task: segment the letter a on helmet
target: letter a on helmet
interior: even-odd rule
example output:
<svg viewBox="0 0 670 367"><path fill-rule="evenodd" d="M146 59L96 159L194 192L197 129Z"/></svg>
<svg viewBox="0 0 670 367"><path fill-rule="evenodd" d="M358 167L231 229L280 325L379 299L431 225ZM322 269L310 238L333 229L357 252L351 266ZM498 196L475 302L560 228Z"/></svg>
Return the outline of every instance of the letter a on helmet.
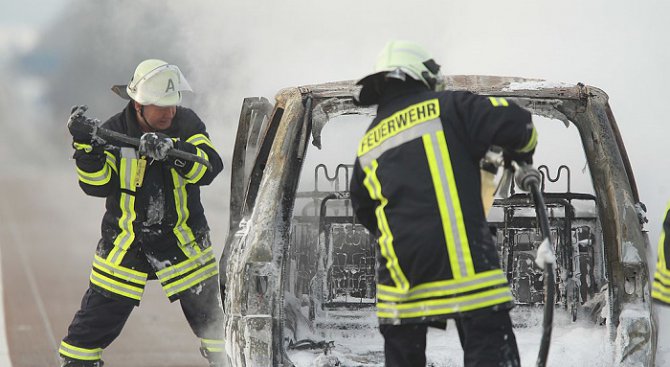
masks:
<svg viewBox="0 0 670 367"><path fill-rule="evenodd" d="M143 105L170 106L178 105L181 101L182 97L181 91L193 91L178 67L161 60L155 59L149 59L140 63L137 67L128 85L126 86L113 86L112 90L123 98L129 98Z"/></svg>
<svg viewBox="0 0 670 367"><path fill-rule="evenodd" d="M357 84L362 86L358 101L362 105L376 104L379 96L379 85L386 77L398 78L403 80L407 76L423 83L430 89L435 90L438 78L438 74L440 66L434 61L430 53L417 44L412 42L404 41L390 41L384 48L378 57L373 73L359 80Z"/></svg>

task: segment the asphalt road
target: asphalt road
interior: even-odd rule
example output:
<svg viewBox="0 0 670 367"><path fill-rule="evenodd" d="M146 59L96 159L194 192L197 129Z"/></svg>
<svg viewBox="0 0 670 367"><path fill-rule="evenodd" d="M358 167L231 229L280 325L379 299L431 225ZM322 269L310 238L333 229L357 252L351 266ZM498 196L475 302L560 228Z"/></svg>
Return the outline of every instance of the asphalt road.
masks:
<svg viewBox="0 0 670 367"><path fill-rule="evenodd" d="M73 164L64 153L65 164L56 168L45 162L38 168L4 170L0 177L0 251L7 338L12 367L38 367L59 366L57 347L78 307L88 283L91 263L99 236L100 222L104 207L104 200L87 196L79 189ZM203 367L208 364L199 354L199 340L193 335L177 303L169 303L158 283L154 281L148 285L141 305L132 314L119 338L102 353L105 366L144 367ZM212 234L215 240L221 236Z"/></svg>

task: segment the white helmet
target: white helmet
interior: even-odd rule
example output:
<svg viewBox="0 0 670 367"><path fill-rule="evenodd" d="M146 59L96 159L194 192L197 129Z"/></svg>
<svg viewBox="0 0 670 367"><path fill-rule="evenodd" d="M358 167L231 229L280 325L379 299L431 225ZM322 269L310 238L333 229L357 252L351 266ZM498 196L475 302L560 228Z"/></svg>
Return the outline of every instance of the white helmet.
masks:
<svg viewBox="0 0 670 367"><path fill-rule="evenodd" d="M148 59L140 63L137 67L132 78L126 88L126 92L129 97L135 101L143 105L154 105L163 107L168 106L174 106L179 104L182 98L181 91L193 91L178 67L161 60L155 59Z"/></svg>
<svg viewBox="0 0 670 367"><path fill-rule="evenodd" d="M367 76L357 82L358 85L363 85L358 99L361 104L375 104L379 93L377 89L380 82L387 78L392 78L399 79L404 81L407 76L424 84L431 90L436 90L439 79L439 72L440 66L435 62L430 54L418 44L406 41L392 41L387 43L378 58L374 69L374 73Z"/></svg>

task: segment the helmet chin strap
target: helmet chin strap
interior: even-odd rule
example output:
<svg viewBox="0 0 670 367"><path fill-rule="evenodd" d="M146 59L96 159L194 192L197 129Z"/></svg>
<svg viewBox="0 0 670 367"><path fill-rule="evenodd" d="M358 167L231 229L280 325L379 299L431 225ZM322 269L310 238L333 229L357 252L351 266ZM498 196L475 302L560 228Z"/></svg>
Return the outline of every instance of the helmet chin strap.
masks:
<svg viewBox="0 0 670 367"><path fill-rule="evenodd" d="M144 105L141 105L141 106L138 112L143 121L144 125L149 128L150 131L147 132L156 132L160 131L150 124L149 120L145 117L144 112Z"/></svg>

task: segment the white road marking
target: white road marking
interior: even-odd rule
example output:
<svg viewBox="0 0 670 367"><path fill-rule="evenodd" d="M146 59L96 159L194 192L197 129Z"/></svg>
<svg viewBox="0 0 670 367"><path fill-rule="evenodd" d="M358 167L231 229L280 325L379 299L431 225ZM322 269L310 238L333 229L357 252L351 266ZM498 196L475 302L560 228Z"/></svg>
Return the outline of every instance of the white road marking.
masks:
<svg viewBox="0 0 670 367"><path fill-rule="evenodd" d="M11 363L9 355L9 350L7 342L6 329L4 307L4 292L1 275L0 278L0 366L4 366L11 367ZM2 274L2 255L0 251L0 275Z"/></svg>
<svg viewBox="0 0 670 367"><path fill-rule="evenodd" d="M22 267L25 272L26 278L28 281L31 293L35 301L36 306L41 317L50 343L53 347L54 355L54 359L59 365L60 361L56 349L57 343L49 321L44 302L38 290L37 283L29 263L24 248L19 245L26 242L22 239L16 223L9 214L7 206L3 206L2 215L4 224L8 227L10 236L9 243L20 244L16 247L19 254ZM0 366L11 366L6 336L6 329L4 313L4 302L0 297L0 305L2 317L2 332L0 348L4 348L4 351L0 350ZM2 360L3 356L8 360L6 361ZM3 292L0 293L1 298ZM2 286L0 285L0 291Z"/></svg>

